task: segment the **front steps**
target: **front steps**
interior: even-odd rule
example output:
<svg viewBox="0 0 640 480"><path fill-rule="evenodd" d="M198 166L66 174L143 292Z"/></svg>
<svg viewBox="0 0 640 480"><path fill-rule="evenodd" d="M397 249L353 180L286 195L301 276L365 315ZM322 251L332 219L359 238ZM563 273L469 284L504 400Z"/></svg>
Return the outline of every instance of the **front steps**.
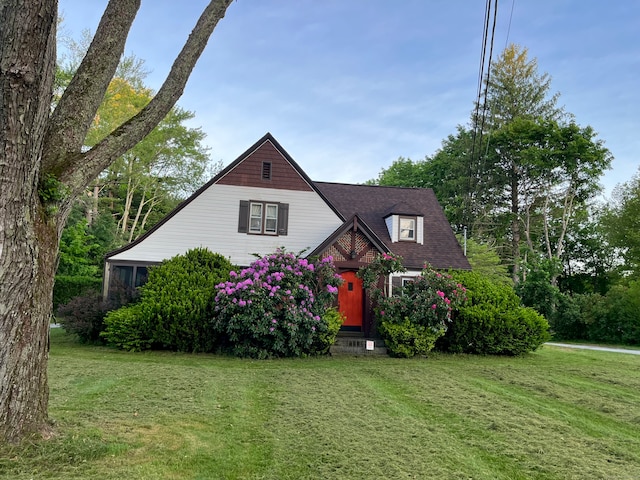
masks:
<svg viewBox="0 0 640 480"><path fill-rule="evenodd" d="M341 331L336 338L335 343L330 347L330 355L354 355L358 356L387 355L387 350L382 340L378 338L366 338L361 332L345 332Z"/></svg>

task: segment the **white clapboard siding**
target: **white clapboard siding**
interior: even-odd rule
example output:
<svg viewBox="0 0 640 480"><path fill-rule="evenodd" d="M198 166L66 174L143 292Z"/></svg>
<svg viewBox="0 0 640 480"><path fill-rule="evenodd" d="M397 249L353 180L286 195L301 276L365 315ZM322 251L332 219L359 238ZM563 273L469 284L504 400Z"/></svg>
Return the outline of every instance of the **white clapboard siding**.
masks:
<svg viewBox="0 0 640 480"><path fill-rule="evenodd" d="M228 258L236 265L247 265L256 259L252 253L267 254L282 246L295 253L305 249L312 250L326 239L342 222L336 214L316 192L223 185L213 184L141 242L109 258L109 261L121 261L158 262L197 247L205 247ZM239 200L271 201L289 204L288 236L251 235L238 232Z"/></svg>

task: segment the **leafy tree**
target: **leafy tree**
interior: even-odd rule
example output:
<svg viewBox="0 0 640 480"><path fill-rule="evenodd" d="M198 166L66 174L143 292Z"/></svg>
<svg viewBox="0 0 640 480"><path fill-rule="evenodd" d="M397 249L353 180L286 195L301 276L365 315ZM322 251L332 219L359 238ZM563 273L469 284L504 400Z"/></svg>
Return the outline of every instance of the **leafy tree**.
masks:
<svg viewBox="0 0 640 480"><path fill-rule="evenodd" d="M547 121L518 118L494 132L488 151L488 173L493 187L482 189L495 199L502 199L503 204L509 205L511 252L511 257L514 267L513 276L516 283L523 242L531 254L542 252L549 259L561 259L567 232L572 224L575 210L582 206L600 190L598 181L605 169L609 168L611 157L600 141L594 139L594 132L590 127L582 128L573 123L560 125L552 119ZM556 276L550 279L555 283Z"/></svg>
<svg viewBox="0 0 640 480"><path fill-rule="evenodd" d="M50 433L50 427L47 421L48 389L47 378L47 339L52 306L52 293L61 231L76 199L107 166L135 145L165 118L179 97L194 66L219 20L223 17L232 0L214 0L207 6L176 60L165 82L153 99L138 113L90 149L85 149L85 139L121 58L130 27L140 6L140 0L110 0L83 61L52 111L51 102L54 93L57 8L57 1L28 2L5 0L0 9L0 126L0 216L3 226L0 232L0 344L4 346L0 351L0 440L18 441L33 432Z"/></svg>
<svg viewBox="0 0 640 480"><path fill-rule="evenodd" d="M619 251L624 263L624 269L636 277L640 272L640 169L630 180L617 186L613 193L611 201L602 216L602 223L609 243Z"/></svg>
<svg viewBox="0 0 640 480"><path fill-rule="evenodd" d="M195 117L193 113L174 106L165 118L138 144L119 158L102 173L93 185L91 198L92 202L88 205L89 219L98 215L100 198L107 198L106 206L117 220L117 235L125 242L130 242L144 232L154 209L165 203L175 206L177 199L190 193L203 183L209 161L208 152L202 145L205 135L200 129L188 128L184 123ZM116 126L130 118L142 109L152 99L152 92L143 86L141 78L131 77L138 74L135 68L134 73L124 72L132 79L114 78L97 113L86 140L88 146L95 145Z"/></svg>
<svg viewBox="0 0 640 480"><path fill-rule="evenodd" d="M413 187L421 187L423 188L431 186L426 183L427 179L422 172L425 162L421 161L415 162L408 158L400 157L388 168L383 169L379 175L377 180L371 181L368 183L386 186Z"/></svg>
<svg viewBox="0 0 640 480"><path fill-rule="evenodd" d="M496 283L512 285L512 281L509 274L507 267L501 260L494 247L488 244L478 242L472 239L467 239L466 244L467 258L474 272L482 275L487 279ZM463 241L459 235L458 239L461 245Z"/></svg>
<svg viewBox="0 0 640 480"><path fill-rule="evenodd" d="M417 162L401 159L380 174L377 183L429 187L433 189L453 227L460 233L463 227L468 228L469 236L481 242L494 245L504 264L510 265L513 282L518 283L520 266L524 258L541 254L550 260L563 258L567 238L571 236L576 224L575 218L599 191L598 179L610 165L611 157L591 127L581 127L557 105L558 94L550 94L550 76L538 73L536 60L528 58L527 50L511 44L502 54L485 80L486 108L473 109L470 127L458 127L457 135L450 135L433 157ZM549 280L554 283L558 279L554 276Z"/></svg>
<svg viewBox="0 0 640 480"><path fill-rule="evenodd" d="M152 219L163 217L155 214L158 208L165 213L172 208L183 198L199 187L206 179L209 163L208 150L201 145L205 135L200 129L187 127L183 124L192 119L195 114L175 106L158 126L137 145L117 160L97 178L82 200L89 225L102 212L108 210L117 220L117 231L113 232L120 240L119 244L132 241L155 223ZM144 61L132 55L126 55L120 62L85 140L87 147L94 146L115 128L139 112L153 98L153 92L143 84L148 73L144 66ZM62 39L67 51L58 59L61 93L79 65L91 42L90 31L84 30L79 42L69 38ZM212 170L216 173L221 167L217 163Z"/></svg>

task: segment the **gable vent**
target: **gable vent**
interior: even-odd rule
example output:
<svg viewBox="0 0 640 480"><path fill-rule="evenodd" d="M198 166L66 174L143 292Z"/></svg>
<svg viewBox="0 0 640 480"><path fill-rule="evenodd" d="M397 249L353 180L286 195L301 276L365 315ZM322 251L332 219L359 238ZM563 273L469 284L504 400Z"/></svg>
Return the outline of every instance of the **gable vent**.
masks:
<svg viewBox="0 0 640 480"><path fill-rule="evenodd" d="M271 180L272 168L271 170L272 165L271 162L262 162L262 179L265 180Z"/></svg>

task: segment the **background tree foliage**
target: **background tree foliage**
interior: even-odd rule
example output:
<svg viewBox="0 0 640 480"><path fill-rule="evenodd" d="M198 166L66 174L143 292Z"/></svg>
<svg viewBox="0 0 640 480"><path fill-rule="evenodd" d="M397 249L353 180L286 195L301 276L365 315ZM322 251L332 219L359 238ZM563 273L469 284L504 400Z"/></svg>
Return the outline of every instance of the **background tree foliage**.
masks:
<svg viewBox="0 0 640 480"><path fill-rule="evenodd" d="M621 266L624 272L635 277L639 277L640 271L640 169L631 180L617 186L613 193L612 200L604 210L602 218L606 240L619 252L623 262Z"/></svg>
<svg viewBox="0 0 640 480"><path fill-rule="evenodd" d="M568 238L573 238L578 225L577 219L583 217L591 201L600 191L599 178L610 165L611 157L591 127L581 127L557 103L560 94L550 92L550 78L548 74L539 74L536 59L529 59L527 48L510 45L493 65L484 84L486 105L475 105L468 127L459 126L456 133L444 140L441 149L432 156L417 162L401 158L381 173L375 184L428 187L433 189L453 227L460 233L465 226L471 238L478 242L493 245L503 262L509 266L513 282L517 284L526 273L520 270L526 258L541 256L548 259L563 259ZM558 276L552 276L551 281L555 283Z"/></svg>
<svg viewBox="0 0 640 480"><path fill-rule="evenodd" d="M61 257L54 294L54 309L61 302L68 302L74 284L79 288L74 295L83 295L87 281L76 277L102 277L103 259L105 253L137 238L163 217L184 198L194 191L221 168L220 162L212 165L207 148L202 144L206 136L201 129L188 127L187 123L194 118L194 114L175 105L163 120L140 142L121 156L99 175L78 199L63 231L61 247ZM143 84L147 73L144 67L144 61L131 54L123 57L97 111L84 142L87 149L96 145L110 134L116 127L132 118L150 102L155 93ZM85 30L79 42L67 37L63 38L66 51L58 59L56 89L58 99L73 76L90 43L91 33ZM87 255L78 254L77 246L86 242ZM76 252L68 251L70 237L75 239ZM91 272L77 273L85 266L91 266Z"/></svg>

